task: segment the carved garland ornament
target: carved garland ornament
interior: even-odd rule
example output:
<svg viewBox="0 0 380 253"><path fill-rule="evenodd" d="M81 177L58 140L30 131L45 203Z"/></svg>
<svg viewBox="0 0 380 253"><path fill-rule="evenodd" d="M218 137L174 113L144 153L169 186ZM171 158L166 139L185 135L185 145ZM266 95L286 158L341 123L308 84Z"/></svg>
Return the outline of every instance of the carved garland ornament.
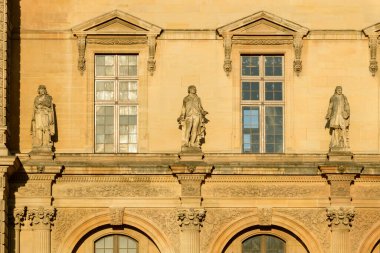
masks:
<svg viewBox="0 0 380 253"><path fill-rule="evenodd" d="M205 219L206 211L205 209L195 209L191 208L189 209L179 209L177 215L177 219L179 226L183 229L198 229L201 227L204 220Z"/></svg>
<svg viewBox="0 0 380 253"><path fill-rule="evenodd" d="M350 207L343 207L335 208L337 207L333 207L326 209L327 213L327 219L329 223L329 226L333 229L349 229L352 225L351 221L352 222L354 218L355 214L354 208Z"/></svg>
<svg viewBox="0 0 380 253"><path fill-rule="evenodd" d="M126 208L122 207L111 207L110 210L110 225L115 226L119 226L123 225L123 223L124 209Z"/></svg>
<svg viewBox="0 0 380 253"><path fill-rule="evenodd" d="M26 217L26 207L22 207L24 208L18 208L14 209L13 214L13 222L16 227L16 228L20 229L23 224L24 226L24 222Z"/></svg>
<svg viewBox="0 0 380 253"><path fill-rule="evenodd" d="M272 219L273 209L271 208L258 208L258 214L259 224L263 226L271 226L272 224Z"/></svg>

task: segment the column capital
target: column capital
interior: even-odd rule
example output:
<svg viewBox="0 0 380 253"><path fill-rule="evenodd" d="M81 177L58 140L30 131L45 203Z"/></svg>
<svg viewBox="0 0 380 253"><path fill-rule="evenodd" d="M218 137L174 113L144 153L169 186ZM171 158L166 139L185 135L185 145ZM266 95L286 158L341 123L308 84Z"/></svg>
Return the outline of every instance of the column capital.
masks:
<svg viewBox="0 0 380 253"><path fill-rule="evenodd" d="M350 228L355 215L355 211L353 207L330 207L326 209L327 213L327 219L332 230L350 230Z"/></svg>
<svg viewBox="0 0 380 253"><path fill-rule="evenodd" d="M36 228L39 229L50 229L50 227L55 219L56 213L56 209L53 207L43 208L45 207L40 207L36 208L29 208L27 214L27 218L30 222L31 226Z"/></svg>
<svg viewBox="0 0 380 253"><path fill-rule="evenodd" d="M26 207L23 207L19 208L15 208L13 211L13 222L15 226L16 229L20 229L23 224L24 226L24 222L26 217Z"/></svg>
<svg viewBox="0 0 380 253"><path fill-rule="evenodd" d="M177 214L177 220L179 225L182 229L183 230L187 229L192 230L199 230L202 225L203 227L203 222L205 218L206 214L206 210L204 209L198 209L191 208L187 209L178 209Z"/></svg>

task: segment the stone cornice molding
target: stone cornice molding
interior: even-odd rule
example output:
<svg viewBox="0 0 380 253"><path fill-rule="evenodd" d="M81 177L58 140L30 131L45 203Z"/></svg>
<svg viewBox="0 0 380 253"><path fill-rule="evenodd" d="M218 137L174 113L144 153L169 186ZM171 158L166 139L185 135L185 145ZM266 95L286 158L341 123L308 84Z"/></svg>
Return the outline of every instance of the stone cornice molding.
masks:
<svg viewBox="0 0 380 253"><path fill-rule="evenodd" d="M27 218L30 222L31 226L36 228L37 229L50 229L50 227L53 223L56 217L56 209L53 207L48 207L46 208L42 207L38 207L36 208L28 208L27 213Z"/></svg>
<svg viewBox="0 0 380 253"><path fill-rule="evenodd" d="M149 54L147 64L149 73L153 75L155 68L155 55L156 39L160 34L162 30L161 28L157 26L126 13L119 10L115 10L85 22L72 28L73 35L77 37L78 43L78 70L83 74L86 68L85 64L86 62L86 45L89 44L112 45L146 44L149 49ZM108 38L101 38L105 36Z"/></svg>
<svg viewBox="0 0 380 253"><path fill-rule="evenodd" d="M293 44L294 50L294 61L293 63L294 71L298 76L302 69L301 55L303 38L309 33L309 29L265 11L262 11L254 14L231 23L217 29L218 34L223 37L224 41L225 54L224 69L227 75L228 76L232 69L231 54L233 44L256 45L276 45Z"/></svg>
<svg viewBox="0 0 380 253"><path fill-rule="evenodd" d="M352 221L353 221L355 215L355 211L353 207L331 207L326 209L327 213L326 212L328 223L332 230L349 230L352 225Z"/></svg>
<svg viewBox="0 0 380 253"><path fill-rule="evenodd" d="M191 230L199 230L202 225L206 215L206 210L204 209L198 209L191 208L187 209L178 209L177 214L177 219L178 223L182 230L190 229Z"/></svg>
<svg viewBox="0 0 380 253"><path fill-rule="evenodd" d="M161 183L175 183L179 181L170 175L166 176L153 175L155 176L128 175L118 176L95 177L82 176L78 175L79 176L67 176L59 177L56 182L69 183L75 182L88 183L96 183L94 182L101 183L150 183L154 182Z"/></svg>
<svg viewBox="0 0 380 253"><path fill-rule="evenodd" d="M374 77L378 69L377 56L377 49L378 45L380 42L379 38L380 34L380 23L371 26L364 29L363 28L363 33L368 37L369 43L370 54L369 69L372 74Z"/></svg>

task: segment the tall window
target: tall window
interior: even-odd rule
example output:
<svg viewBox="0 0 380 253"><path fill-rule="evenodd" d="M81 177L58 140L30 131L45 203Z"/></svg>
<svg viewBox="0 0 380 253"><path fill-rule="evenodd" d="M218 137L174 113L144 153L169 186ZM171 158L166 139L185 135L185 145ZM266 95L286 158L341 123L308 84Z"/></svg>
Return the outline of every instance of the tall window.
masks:
<svg viewBox="0 0 380 253"><path fill-rule="evenodd" d="M111 235L101 238L95 242L95 253L137 253L138 247L138 242L133 239L129 237L121 235Z"/></svg>
<svg viewBox="0 0 380 253"><path fill-rule="evenodd" d="M241 55L241 94L242 116L242 148L244 153L282 153L284 149L283 133L284 119L284 57L281 55Z"/></svg>
<svg viewBox="0 0 380 253"><path fill-rule="evenodd" d="M137 55L95 55L95 144L95 152L100 153L118 153L137 152L137 127L138 99Z"/></svg>
<svg viewBox="0 0 380 253"><path fill-rule="evenodd" d="M260 236L256 236L249 238L243 242L243 253L285 253L285 242L282 240L274 236L266 235L258 235Z"/></svg>

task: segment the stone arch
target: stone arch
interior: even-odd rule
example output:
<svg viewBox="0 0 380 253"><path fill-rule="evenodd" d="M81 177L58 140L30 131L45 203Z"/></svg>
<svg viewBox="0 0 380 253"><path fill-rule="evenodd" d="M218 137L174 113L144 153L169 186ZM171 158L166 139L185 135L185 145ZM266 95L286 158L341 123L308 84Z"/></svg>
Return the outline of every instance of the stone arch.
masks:
<svg viewBox="0 0 380 253"><path fill-rule="evenodd" d="M364 238L361 242L357 251L358 252L372 252L379 241L380 239L380 221L376 223L375 224L363 237Z"/></svg>
<svg viewBox="0 0 380 253"><path fill-rule="evenodd" d="M88 216L83 219L75 224L72 228L68 230L66 234L58 248L57 253L72 253L72 252L79 241L88 233L94 230L99 227L110 224L110 213L105 211ZM161 232L159 228L158 228L149 221L137 215L128 212L124 212L123 223L130 226L140 230L146 234L156 245L161 253L174 253L174 250L168 239L165 234Z"/></svg>
<svg viewBox="0 0 380 253"><path fill-rule="evenodd" d="M285 229L294 234L306 246L307 250L311 253L323 253L323 250L320 245L315 235L302 224L285 215L278 213L273 213L272 220L272 225ZM215 238L210 247L207 253L223 252L224 247L228 244L233 237L240 232L248 228L255 226L260 225L259 221L258 216L253 214L249 214L237 220L231 222L222 229Z"/></svg>

